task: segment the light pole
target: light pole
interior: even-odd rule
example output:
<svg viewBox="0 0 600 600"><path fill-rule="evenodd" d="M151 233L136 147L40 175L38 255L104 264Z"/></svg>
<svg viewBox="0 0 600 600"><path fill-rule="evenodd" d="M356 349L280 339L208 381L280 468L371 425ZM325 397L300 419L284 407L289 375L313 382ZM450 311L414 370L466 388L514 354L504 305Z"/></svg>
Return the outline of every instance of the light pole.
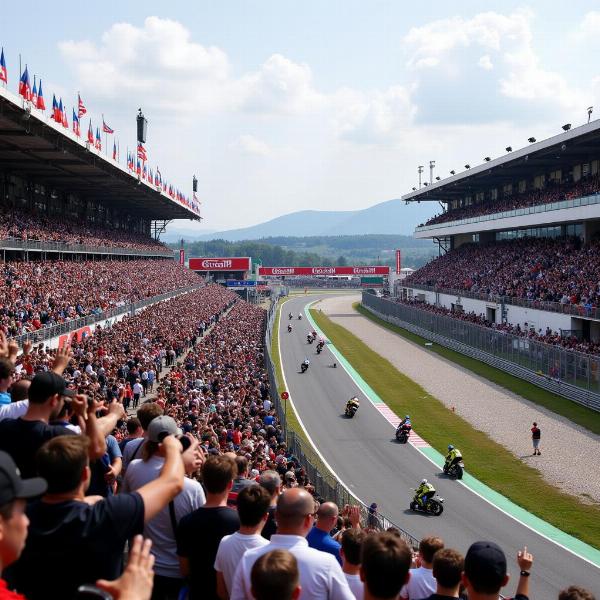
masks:
<svg viewBox="0 0 600 600"><path fill-rule="evenodd" d="M419 184L419 189L421 189L422 185L422 174L425 166L421 165L419 166L418 166Z"/></svg>
<svg viewBox="0 0 600 600"><path fill-rule="evenodd" d="M590 121L593 110L593 106L589 106L587 109L588 117L588 124Z"/></svg>
<svg viewBox="0 0 600 600"><path fill-rule="evenodd" d="M430 175L430 184L434 183L433 182L433 172L435 165L435 160L431 160L429 161Z"/></svg>

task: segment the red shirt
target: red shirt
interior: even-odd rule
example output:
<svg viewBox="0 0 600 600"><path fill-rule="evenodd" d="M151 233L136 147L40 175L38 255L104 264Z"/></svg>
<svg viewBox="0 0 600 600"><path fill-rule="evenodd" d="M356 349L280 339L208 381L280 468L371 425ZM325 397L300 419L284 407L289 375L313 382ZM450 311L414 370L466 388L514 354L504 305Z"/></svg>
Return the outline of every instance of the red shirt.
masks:
<svg viewBox="0 0 600 600"><path fill-rule="evenodd" d="M4 579L0 579L0 600L26 600L26 598L22 595L7 589L7 585Z"/></svg>

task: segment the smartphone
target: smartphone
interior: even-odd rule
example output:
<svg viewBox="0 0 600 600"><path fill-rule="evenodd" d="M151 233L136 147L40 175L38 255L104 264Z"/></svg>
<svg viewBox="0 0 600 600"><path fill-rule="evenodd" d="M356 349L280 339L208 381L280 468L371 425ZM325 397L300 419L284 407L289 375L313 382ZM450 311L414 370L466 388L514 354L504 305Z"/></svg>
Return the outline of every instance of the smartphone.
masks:
<svg viewBox="0 0 600 600"><path fill-rule="evenodd" d="M91 585L82 585L78 588L76 596L75 595L76 600L114 600L111 594L100 589L95 586Z"/></svg>

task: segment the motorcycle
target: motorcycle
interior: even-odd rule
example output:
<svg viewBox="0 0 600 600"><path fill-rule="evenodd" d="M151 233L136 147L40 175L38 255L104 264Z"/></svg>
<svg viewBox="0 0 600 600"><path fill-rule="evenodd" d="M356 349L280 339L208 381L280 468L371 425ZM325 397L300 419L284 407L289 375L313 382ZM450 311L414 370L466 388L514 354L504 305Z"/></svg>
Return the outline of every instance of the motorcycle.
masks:
<svg viewBox="0 0 600 600"><path fill-rule="evenodd" d="M291 314L290 312L288 316L289 320L292 320L293 318L292 312Z"/></svg>
<svg viewBox="0 0 600 600"><path fill-rule="evenodd" d="M300 313L297 318L299 319L297 320L302 320L302 316Z"/></svg>
<svg viewBox="0 0 600 600"><path fill-rule="evenodd" d="M431 498L426 502L425 506L421 506L416 499L416 495L410 503L410 509L414 511L418 511L422 512L436 516L440 516L442 513L444 508L443 505L444 499L440 497L435 497Z"/></svg>
<svg viewBox="0 0 600 600"><path fill-rule="evenodd" d="M444 464L443 470L445 474L454 479L462 479L464 471L464 463L462 459L455 463L450 466L448 464Z"/></svg>
<svg viewBox="0 0 600 600"><path fill-rule="evenodd" d="M356 413L358 409L358 406L354 405L347 405L345 411L345 416L349 418L353 418Z"/></svg>
<svg viewBox="0 0 600 600"><path fill-rule="evenodd" d="M314 341L314 339L310 333L308 336L307 334L307 342L308 344L312 344Z"/></svg>
<svg viewBox="0 0 600 600"><path fill-rule="evenodd" d="M324 343L323 342L319 342L316 348L317 354L320 354L324 347Z"/></svg>
<svg viewBox="0 0 600 600"><path fill-rule="evenodd" d="M308 364L304 363L302 363L300 369L301 367L301 373L305 373L306 372L308 368Z"/></svg>
<svg viewBox="0 0 600 600"><path fill-rule="evenodd" d="M287 329L289 333L292 332L292 326L290 325L288 325Z"/></svg>
<svg viewBox="0 0 600 600"><path fill-rule="evenodd" d="M397 427L395 437L398 442L403 444L407 443L412 427L408 425L401 428Z"/></svg>

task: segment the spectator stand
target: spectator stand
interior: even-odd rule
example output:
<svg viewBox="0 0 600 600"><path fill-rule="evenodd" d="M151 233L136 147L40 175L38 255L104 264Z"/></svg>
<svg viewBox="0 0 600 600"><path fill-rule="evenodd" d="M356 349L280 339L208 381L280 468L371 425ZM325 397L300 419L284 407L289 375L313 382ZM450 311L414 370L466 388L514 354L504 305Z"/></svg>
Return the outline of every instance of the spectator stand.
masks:
<svg viewBox="0 0 600 600"><path fill-rule="evenodd" d="M441 314L436 314L415 306L402 304L363 293L361 305L380 318L429 340L486 363L594 410L600 411L600 357L569 350L558 346L496 330Z"/></svg>
<svg viewBox="0 0 600 600"><path fill-rule="evenodd" d="M276 409L279 421L282 425L288 450L304 468L319 500L335 502L340 509L347 505L359 505L361 512L361 522L366 523L368 528L378 531L385 531L390 528L396 529L402 538L414 549L418 549L419 540L380 513L372 509L359 499L336 479L333 473L327 471L320 466L322 462L312 447L308 444L295 432L287 427L284 407L279 396L275 368L270 353L274 321L277 310L278 301L274 300L269 310L264 342L265 356L265 363L269 378L271 399Z"/></svg>

